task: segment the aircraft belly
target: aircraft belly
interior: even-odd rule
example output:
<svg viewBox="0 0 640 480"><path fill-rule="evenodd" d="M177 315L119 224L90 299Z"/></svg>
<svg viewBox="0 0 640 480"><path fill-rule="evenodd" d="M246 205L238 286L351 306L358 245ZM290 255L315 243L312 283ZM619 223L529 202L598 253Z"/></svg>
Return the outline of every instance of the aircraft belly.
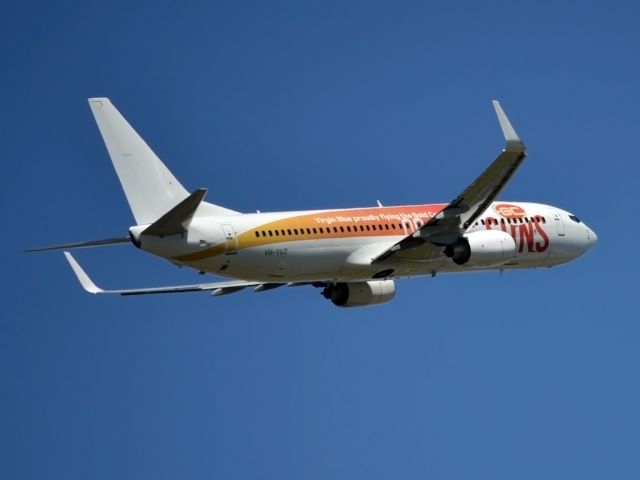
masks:
<svg viewBox="0 0 640 480"><path fill-rule="evenodd" d="M297 281L305 281L331 279L336 278L349 251L336 242L310 242L306 245L302 245L298 242L288 242L268 246L245 248L232 255L221 255L200 264L196 267L211 273L238 278L272 282L276 280Z"/></svg>

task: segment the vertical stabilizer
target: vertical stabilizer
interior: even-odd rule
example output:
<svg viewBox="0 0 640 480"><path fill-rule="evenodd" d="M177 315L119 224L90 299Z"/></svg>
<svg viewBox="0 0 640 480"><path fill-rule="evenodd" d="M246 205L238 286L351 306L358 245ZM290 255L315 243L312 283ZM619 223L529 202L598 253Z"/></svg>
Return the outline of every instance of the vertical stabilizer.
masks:
<svg viewBox="0 0 640 480"><path fill-rule="evenodd" d="M135 219L138 225L151 224L188 197L189 193L180 183L114 106L108 98L90 98L88 101ZM195 215L230 215L238 212L202 201Z"/></svg>
<svg viewBox="0 0 640 480"><path fill-rule="evenodd" d="M152 223L188 196L189 194L151 149L107 98L90 98L89 104L118 176L137 224L147 224Z"/></svg>

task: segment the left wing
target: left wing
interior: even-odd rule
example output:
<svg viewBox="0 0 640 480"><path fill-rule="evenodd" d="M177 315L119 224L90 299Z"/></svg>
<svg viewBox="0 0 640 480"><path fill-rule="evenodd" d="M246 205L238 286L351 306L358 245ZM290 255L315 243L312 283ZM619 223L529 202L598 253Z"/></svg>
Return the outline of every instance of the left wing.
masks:
<svg viewBox="0 0 640 480"><path fill-rule="evenodd" d="M480 176L437 215L418 230L400 241L376 257L373 262L380 262L389 258L407 261L423 261L435 258L441 255L445 246L455 243L478 217L482 215L511 178L526 156L526 152L524 144L515 131L498 101L494 100L493 104L506 142L505 148L497 158Z"/></svg>
<svg viewBox="0 0 640 480"><path fill-rule="evenodd" d="M240 280L176 286L149 288L108 290L104 290L98 287L91 279L84 270L70 253L65 251L64 254L71 267L82 286L88 293L96 294L144 295L149 294L172 293L203 291L211 291L211 295L218 296L236 292L248 287L256 287L254 291L265 291L285 285L284 283L266 283Z"/></svg>

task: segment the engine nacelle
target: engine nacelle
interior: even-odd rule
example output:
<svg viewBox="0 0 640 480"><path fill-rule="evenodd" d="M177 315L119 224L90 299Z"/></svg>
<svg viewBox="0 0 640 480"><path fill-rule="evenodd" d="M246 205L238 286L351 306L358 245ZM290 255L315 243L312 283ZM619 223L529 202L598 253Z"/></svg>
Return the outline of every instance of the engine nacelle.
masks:
<svg viewBox="0 0 640 480"><path fill-rule="evenodd" d="M457 265L467 265L473 267L482 267L499 266L516 256L516 245L514 240L510 235L505 232L497 230L483 230L466 234L456 243L446 247L444 253L454 261Z"/></svg>
<svg viewBox="0 0 640 480"><path fill-rule="evenodd" d="M373 281L331 284L324 288L323 295L330 300L336 305L342 307L351 307L372 305L385 303L391 300L395 294L395 284L393 280L378 280Z"/></svg>

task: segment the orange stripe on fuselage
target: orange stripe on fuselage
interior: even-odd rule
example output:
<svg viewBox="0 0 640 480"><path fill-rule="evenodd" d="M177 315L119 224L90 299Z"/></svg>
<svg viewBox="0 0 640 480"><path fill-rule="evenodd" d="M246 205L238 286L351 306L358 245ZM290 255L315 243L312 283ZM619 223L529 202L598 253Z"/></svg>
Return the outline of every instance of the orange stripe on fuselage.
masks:
<svg viewBox="0 0 640 480"><path fill-rule="evenodd" d="M447 204L433 204L431 205L403 206L320 211L308 214L291 216L256 226L238 235L238 248L243 249L278 243L311 240L363 237L376 237L408 235L426 223L444 208ZM201 251L175 258L180 261L194 261L215 256L225 252L224 244L219 244Z"/></svg>

